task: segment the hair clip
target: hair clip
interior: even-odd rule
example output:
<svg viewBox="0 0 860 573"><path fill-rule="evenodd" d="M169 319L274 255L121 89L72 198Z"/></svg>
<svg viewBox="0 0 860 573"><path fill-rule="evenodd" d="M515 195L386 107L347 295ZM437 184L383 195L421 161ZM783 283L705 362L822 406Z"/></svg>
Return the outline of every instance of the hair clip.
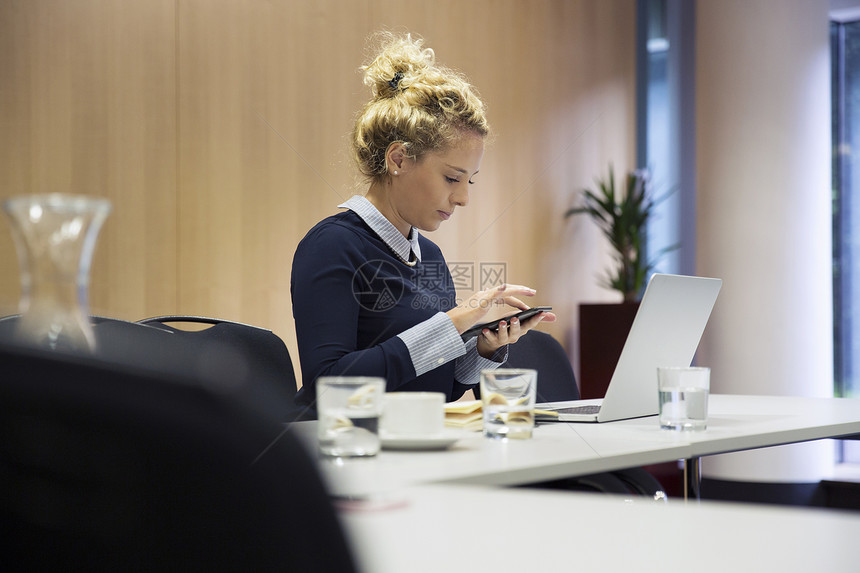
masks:
<svg viewBox="0 0 860 573"><path fill-rule="evenodd" d="M397 90L400 82L403 79L404 75L402 72L396 72L393 78L393 79L388 82L392 89Z"/></svg>

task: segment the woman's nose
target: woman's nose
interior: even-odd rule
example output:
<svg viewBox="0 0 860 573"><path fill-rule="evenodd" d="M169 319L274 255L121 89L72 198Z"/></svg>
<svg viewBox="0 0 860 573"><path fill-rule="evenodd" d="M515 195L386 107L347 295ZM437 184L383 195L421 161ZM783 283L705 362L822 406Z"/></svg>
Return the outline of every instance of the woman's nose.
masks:
<svg viewBox="0 0 860 573"><path fill-rule="evenodd" d="M455 205L464 207L468 205L469 201L469 192L467 188L464 187L455 191L452 196L452 201Z"/></svg>

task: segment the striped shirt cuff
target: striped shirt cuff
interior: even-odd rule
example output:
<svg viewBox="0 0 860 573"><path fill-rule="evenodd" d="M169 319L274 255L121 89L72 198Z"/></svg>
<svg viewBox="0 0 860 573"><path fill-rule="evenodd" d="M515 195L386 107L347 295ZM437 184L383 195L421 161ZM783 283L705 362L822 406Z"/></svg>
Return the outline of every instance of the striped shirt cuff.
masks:
<svg viewBox="0 0 860 573"><path fill-rule="evenodd" d="M508 352L508 345L500 347L494 354L491 359L484 358L478 352L476 347L478 338L473 336L466 344L466 354L457 360L455 367L455 379L463 385L474 385L478 383L480 379L480 372L483 370L490 370L498 368L507 360Z"/></svg>
<svg viewBox="0 0 860 573"><path fill-rule="evenodd" d="M442 311L432 317L416 325L397 335L407 346L417 377L463 355L466 351L466 346L447 314Z"/></svg>

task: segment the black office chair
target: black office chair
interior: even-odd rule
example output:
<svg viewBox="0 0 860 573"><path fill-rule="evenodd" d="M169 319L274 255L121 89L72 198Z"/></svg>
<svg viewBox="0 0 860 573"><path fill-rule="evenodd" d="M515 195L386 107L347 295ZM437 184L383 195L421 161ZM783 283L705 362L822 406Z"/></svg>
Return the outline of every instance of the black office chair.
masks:
<svg viewBox="0 0 860 573"><path fill-rule="evenodd" d="M212 570L355 571L351 551L311 458L289 431L262 450L261 446L274 433L283 433L282 421L250 406L233 387L225 388L208 380L139 367L137 360L108 360L33 349L4 342L0 346L0 513L5 544L4 568L11 570L54 570L68 567L84 570Z"/></svg>
<svg viewBox="0 0 860 573"><path fill-rule="evenodd" d="M111 361L118 361L145 369L155 369L160 371L203 380L210 386L242 391L235 394L255 402L256 406L275 412L284 421L293 421L301 415L294 402L297 383L290 354L282 340L270 330L254 326L221 319L192 316L161 316L134 322L100 316L90 316L95 340L95 357ZM19 314L0 318L0 340L14 341ZM197 331L184 330L171 325L189 322L204 323L210 327Z"/></svg>
<svg viewBox="0 0 860 573"><path fill-rule="evenodd" d="M573 369L569 359L561 344L550 335L541 331L531 330L509 347L506 367L534 369L538 371L537 402L577 400L580 396ZM542 484L546 487L594 490L610 493L649 495L658 500L664 500L666 496L664 489L657 479L642 468L631 468Z"/></svg>
<svg viewBox="0 0 860 573"><path fill-rule="evenodd" d="M150 317L137 322L142 325L168 333L175 339L180 340L189 353L183 361L173 365L184 372L192 371L214 381L229 385L244 384L251 390L261 387L267 390L278 389L277 406L282 409L282 417L288 421L294 420L298 415L294 401L297 385L293 364L288 350L282 340L270 330L255 326L218 318L182 315ZM202 329L192 330L179 327L184 323L194 323L208 325Z"/></svg>

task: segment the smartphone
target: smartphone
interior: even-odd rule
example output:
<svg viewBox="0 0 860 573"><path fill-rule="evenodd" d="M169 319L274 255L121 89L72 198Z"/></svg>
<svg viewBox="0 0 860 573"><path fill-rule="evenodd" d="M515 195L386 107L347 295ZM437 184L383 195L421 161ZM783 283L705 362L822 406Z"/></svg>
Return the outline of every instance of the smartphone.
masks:
<svg viewBox="0 0 860 573"><path fill-rule="evenodd" d="M491 321L473 326L461 335L464 342L481 333L483 329L487 328L493 331L497 331L499 323L501 320L509 321L514 318L516 318L521 321L529 318L539 313L551 311L553 307L547 306L537 306L514 314Z"/></svg>

